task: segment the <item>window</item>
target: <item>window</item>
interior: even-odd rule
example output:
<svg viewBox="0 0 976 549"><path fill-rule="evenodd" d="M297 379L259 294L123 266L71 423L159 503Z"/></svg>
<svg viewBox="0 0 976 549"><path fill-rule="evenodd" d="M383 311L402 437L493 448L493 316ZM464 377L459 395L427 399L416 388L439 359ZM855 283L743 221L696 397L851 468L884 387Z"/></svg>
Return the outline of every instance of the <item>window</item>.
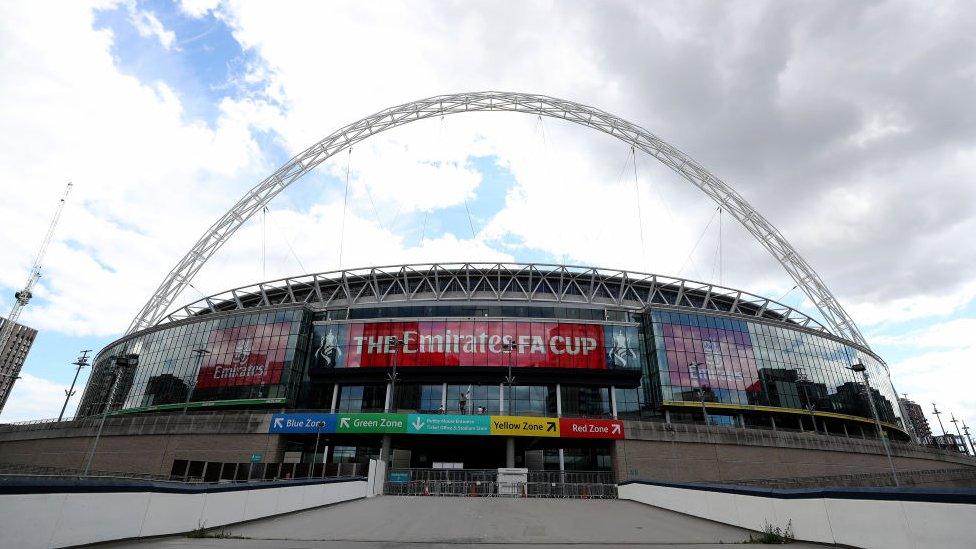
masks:
<svg viewBox="0 0 976 549"><path fill-rule="evenodd" d="M479 413L479 409L486 414L496 414L500 412L499 391L499 385L480 385L471 384L467 385L447 385L446 413L459 413L466 414Z"/></svg>
<svg viewBox="0 0 976 549"><path fill-rule="evenodd" d="M339 400L337 404L337 411L344 412L368 412L383 411L385 407L386 391L386 385L348 385L340 387Z"/></svg>

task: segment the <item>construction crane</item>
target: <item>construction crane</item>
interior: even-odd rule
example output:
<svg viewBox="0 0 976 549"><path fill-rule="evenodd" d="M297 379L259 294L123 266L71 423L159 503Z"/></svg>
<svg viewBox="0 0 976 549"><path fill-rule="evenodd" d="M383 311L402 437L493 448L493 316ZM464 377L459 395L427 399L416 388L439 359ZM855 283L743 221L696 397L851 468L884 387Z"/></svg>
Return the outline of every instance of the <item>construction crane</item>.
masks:
<svg viewBox="0 0 976 549"><path fill-rule="evenodd" d="M41 265L58 223L67 198L72 188L73 184L69 182L60 201L54 216L49 226L45 237L37 254L27 282L22 290L15 293L15 302L0 331L0 354L5 349L9 338L21 313L32 297L32 291L41 274ZM16 378L19 372L1 372L0 376ZM11 386L14 380L10 379Z"/></svg>

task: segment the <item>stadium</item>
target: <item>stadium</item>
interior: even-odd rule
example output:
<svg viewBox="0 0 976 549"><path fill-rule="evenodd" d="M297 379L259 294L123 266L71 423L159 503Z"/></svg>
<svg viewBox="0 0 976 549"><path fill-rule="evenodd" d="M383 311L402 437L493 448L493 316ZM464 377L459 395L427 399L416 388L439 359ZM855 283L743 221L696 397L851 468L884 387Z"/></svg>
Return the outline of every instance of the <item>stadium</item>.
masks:
<svg viewBox="0 0 976 549"><path fill-rule="evenodd" d="M840 436L875 436L874 423L859 375L848 368L862 362L874 383L871 394L888 436L906 441L887 370L871 350L832 335L815 320L784 305L737 290L654 275L559 265L458 264L393 266L308 275L237 288L185 306L157 326L128 335L99 352L78 415L150 413L186 409L315 410L351 419L345 428L332 419L314 428L300 412L275 417L300 419L271 429L308 463L364 462L381 454L383 434L389 434L393 455L413 469L446 462L465 468L531 467L537 469L611 470L614 440L626 436L622 419L733 426L804 430ZM554 429L543 418L557 418ZM435 435L465 437L449 441Z"/></svg>
<svg viewBox="0 0 976 549"><path fill-rule="evenodd" d="M341 128L298 155L244 195L173 268L123 336L97 353L74 421L0 426L0 449L7 465L143 474L174 479L231 480L312 477L365 472L372 462L389 465L388 490L446 471L466 480L500 478L502 471L520 470L541 487L567 483L615 494L615 483L629 479L753 482L860 475L858 482L887 482L895 472L922 485L937 470L942 482L948 469L972 478L972 458L915 444L886 367L814 270L771 224L739 194L692 159L644 129L598 109L545 96L495 91L433 97L387 109ZM818 310L820 320L769 298L705 282L611 269L551 264L459 263L397 265L305 274L232 289L173 308L194 275L235 231L287 186L329 158L376 133L418 120L474 111L511 111L563 119L606 133L659 160L701 190L744 227L780 263Z"/></svg>

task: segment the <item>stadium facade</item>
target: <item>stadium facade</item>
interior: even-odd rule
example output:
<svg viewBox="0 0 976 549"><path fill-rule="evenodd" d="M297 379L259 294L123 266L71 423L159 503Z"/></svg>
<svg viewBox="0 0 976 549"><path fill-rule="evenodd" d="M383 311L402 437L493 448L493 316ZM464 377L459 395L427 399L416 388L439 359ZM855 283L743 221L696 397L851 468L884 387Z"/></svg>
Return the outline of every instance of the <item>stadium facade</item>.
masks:
<svg viewBox="0 0 976 549"><path fill-rule="evenodd" d="M877 436L867 395L872 399L888 438L909 441L885 363L868 348L835 335L815 319L775 301L730 288L669 277L605 269L541 264L436 264L369 268L298 276L235 289L186 305L154 326L128 334L99 352L78 410L78 417L148 415L199 410L269 411L268 435L283 437L282 451L306 463L364 462L389 448L399 466L611 470L615 441L629 437L628 426L636 422L693 423L862 438ZM863 363L870 378L870 392L852 366Z"/></svg>

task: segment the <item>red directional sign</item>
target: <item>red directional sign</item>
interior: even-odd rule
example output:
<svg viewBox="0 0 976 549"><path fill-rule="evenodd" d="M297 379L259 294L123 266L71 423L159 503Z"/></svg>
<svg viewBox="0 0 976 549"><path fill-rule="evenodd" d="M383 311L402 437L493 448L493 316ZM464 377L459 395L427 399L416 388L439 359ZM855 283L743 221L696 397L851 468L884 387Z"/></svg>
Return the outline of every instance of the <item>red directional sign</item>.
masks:
<svg viewBox="0 0 976 549"><path fill-rule="evenodd" d="M582 419L570 419L562 418L560 421L560 436L563 438L588 438L611 439L624 439L624 433L623 422L618 420Z"/></svg>

